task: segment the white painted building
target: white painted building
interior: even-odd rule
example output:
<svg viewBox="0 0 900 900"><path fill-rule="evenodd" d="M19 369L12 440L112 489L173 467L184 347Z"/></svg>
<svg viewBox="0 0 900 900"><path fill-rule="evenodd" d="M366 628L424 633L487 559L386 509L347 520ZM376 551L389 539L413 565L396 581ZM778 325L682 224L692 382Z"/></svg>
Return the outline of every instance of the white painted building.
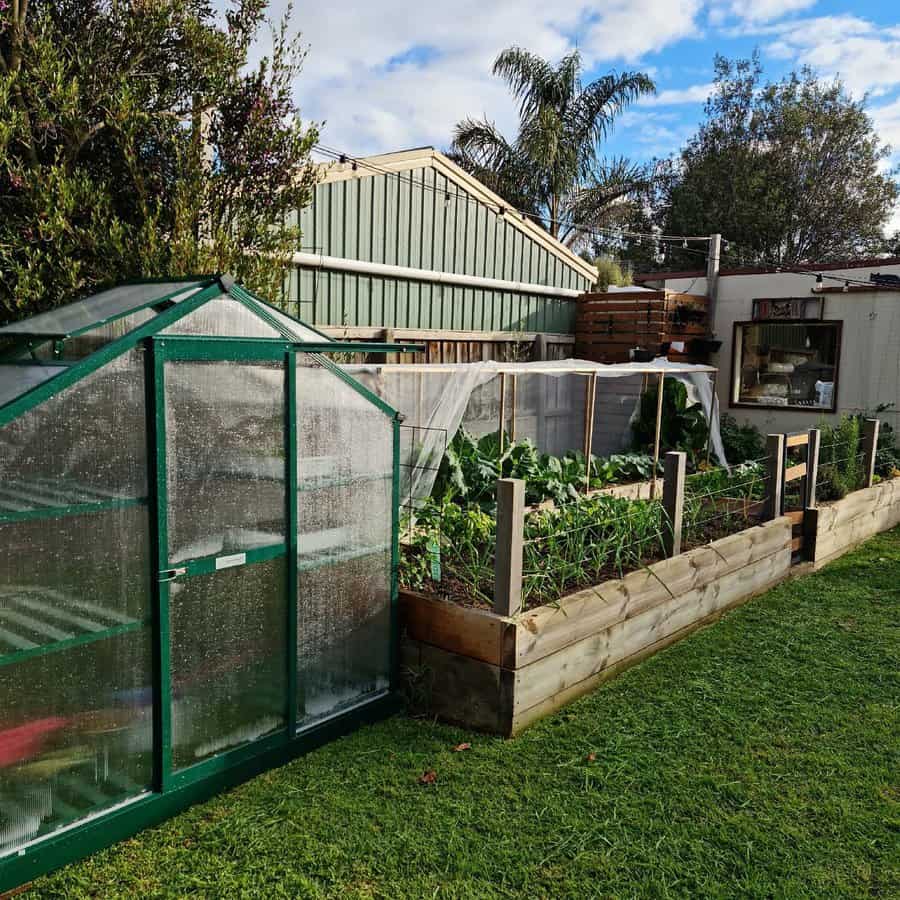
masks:
<svg viewBox="0 0 900 900"><path fill-rule="evenodd" d="M823 277L788 270L725 269L720 273L714 309L713 333L722 346L709 359L719 370L717 389L721 410L756 426L762 432L802 430L846 412L871 411L881 404L895 405L878 416L897 427L900 402L900 258L857 260L813 267ZM635 280L646 286L698 294L708 293L705 272L675 272L636 276ZM878 283L872 281L873 276L883 276Z"/></svg>

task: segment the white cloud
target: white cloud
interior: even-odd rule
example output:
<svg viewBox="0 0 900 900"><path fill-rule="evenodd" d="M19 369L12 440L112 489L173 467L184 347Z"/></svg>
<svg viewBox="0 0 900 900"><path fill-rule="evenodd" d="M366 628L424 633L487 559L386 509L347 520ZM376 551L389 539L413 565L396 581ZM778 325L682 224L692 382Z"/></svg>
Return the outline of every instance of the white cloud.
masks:
<svg viewBox="0 0 900 900"><path fill-rule="evenodd" d="M714 11L721 14L734 16L746 22L759 23L770 22L782 18L788 14L810 8L816 4L817 0L754 0L750 2L746 0L731 0L733 1Z"/></svg>
<svg viewBox="0 0 900 900"><path fill-rule="evenodd" d="M798 20L788 23L769 27L764 33L773 36L774 40L767 46L767 52L778 58L809 65L825 76L839 75L849 90L858 98L866 93L881 94L900 84L900 28L881 28L868 21L852 15L840 15Z"/></svg>
<svg viewBox="0 0 900 900"><path fill-rule="evenodd" d="M679 89L668 89L660 91L655 96L643 98L637 102L641 106L667 106L697 103L704 103L713 91L714 85L711 81L703 84L698 84Z"/></svg>
<svg viewBox="0 0 900 900"><path fill-rule="evenodd" d="M511 134L515 124L515 107L503 83L491 75L491 65L499 50L516 43L552 60L578 45L588 66L638 67L642 55L698 33L697 19L705 0L610 0L601 5L589 0L460 0L452 4L423 0L413 5L409 0L345 0L323 4L304 4L295 8L293 22L311 48L298 86L298 96L305 119L326 120L322 142L358 154L387 151L424 144L448 145L454 123L466 116L486 116ZM275 0L272 5L275 14L284 9L285 0Z"/></svg>

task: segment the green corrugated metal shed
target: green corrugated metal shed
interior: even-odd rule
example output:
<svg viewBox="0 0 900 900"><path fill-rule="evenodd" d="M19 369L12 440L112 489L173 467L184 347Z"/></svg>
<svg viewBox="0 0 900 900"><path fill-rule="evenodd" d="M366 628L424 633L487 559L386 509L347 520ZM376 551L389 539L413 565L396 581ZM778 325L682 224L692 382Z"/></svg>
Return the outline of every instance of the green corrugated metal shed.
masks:
<svg viewBox="0 0 900 900"><path fill-rule="evenodd" d="M474 331L574 332L575 296L593 287L595 270L531 221L504 207L504 201L440 153L426 148L325 166L312 204L301 212L302 244L295 259L297 267L286 288L289 311L318 326L369 326ZM346 271L345 260L400 267L417 272L365 273ZM505 282L497 285L451 283L455 274ZM442 273L448 278L432 277L422 271Z"/></svg>

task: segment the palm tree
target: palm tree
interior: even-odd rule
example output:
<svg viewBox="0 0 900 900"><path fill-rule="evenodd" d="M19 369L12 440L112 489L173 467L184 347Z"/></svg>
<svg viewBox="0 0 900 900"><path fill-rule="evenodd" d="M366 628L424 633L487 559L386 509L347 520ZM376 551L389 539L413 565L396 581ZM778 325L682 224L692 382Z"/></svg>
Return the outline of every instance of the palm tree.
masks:
<svg viewBox="0 0 900 900"><path fill-rule="evenodd" d="M456 124L451 154L458 163L524 213L537 217L552 235L571 246L584 243L585 233L577 227L612 223L621 201L646 186L646 170L622 158L603 160L598 153L618 114L641 96L656 93L653 81L644 72L609 73L583 86L581 54L576 50L564 57L556 67L527 50L513 46L499 53L492 72L505 80L519 104L519 133L514 142L509 142L491 121L466 119Z"/></svg>

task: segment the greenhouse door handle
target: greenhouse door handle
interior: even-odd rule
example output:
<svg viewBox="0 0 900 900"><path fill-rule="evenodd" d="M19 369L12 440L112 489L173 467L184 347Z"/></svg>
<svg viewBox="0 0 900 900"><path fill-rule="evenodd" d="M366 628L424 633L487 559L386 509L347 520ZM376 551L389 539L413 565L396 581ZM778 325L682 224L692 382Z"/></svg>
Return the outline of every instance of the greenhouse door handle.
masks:
<svg viewBox="0 0 900 900"><path fill-rule="evenodd" d="M184 566L181 568L177 568L160 571L158 579L160 583L164 583L172 581L181 575L186 574L187 570Z"/></svg>

